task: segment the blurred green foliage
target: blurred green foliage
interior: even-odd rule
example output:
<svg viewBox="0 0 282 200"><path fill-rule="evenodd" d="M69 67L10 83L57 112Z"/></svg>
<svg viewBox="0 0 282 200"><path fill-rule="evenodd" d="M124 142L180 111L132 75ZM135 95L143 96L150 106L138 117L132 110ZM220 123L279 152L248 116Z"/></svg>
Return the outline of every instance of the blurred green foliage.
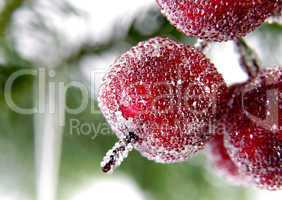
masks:
<svg viewBox="0 0 282 200"><path fill-rule="evenodd" d="M16 193L23 194L30 198L34 197L35 189L35 183L34 150L33 115L21 115L11 110L6 103L3 93L4 93L4 84L12 73L20 69L17 67L7 66L0 68L0 85L1 89L0 94L0 178L0 184L1 186L0 195L2 195L2 191L8 193ZM13 86L12 97L17 104L25 108L31 108L33 105L33 99L32 95L33 87L33 81L32 77L23 77L25 78L18 79Z"/></svg>
<svg viewBox="0 0 282 200"><path fill-rule="evenodd" d="M2 10L2 12L0 14L0 36L4 38L7 30L7 28L10 24L12 16L16 9L20 7L24 1L22 0L9 0L5 2L4 7Z"/></svg>

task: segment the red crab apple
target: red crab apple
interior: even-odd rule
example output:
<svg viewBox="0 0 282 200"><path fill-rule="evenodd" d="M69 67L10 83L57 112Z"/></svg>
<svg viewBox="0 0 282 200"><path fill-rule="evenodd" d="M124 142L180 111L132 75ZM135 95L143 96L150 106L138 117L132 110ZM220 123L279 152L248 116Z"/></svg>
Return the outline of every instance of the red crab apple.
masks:
<svg viewBox="0 0 282 200"><path fill-rule="evenodd" d="M207 157L215 171L218 175L222 176L231 182L242 185L247 183L247 177L240 172L238 167L231 158L225 146L224 137L225 131L225 124L228 119L226 114L228 109L228 103L233 94L235 89L241 85L239 84L234 84L228 88L228 92L225 99L221 101L221 103L218 107L218 116L216 117L212 127L213 134L213 138L209 141L207 151Z"/></svg>
<svg viewBox="0 0 282 200"><path fill-rule="evenodd" d="M229 106L225 122L226 134L226 147L234 163L238 166L240 171L252 179L253 184L261 188L272 190L282 189L282 133L281 129L282 121L282 68L277 68L273 69L265 69L260 71L256 78L252 79L246 83L239 86L234 90L232 97L228 105Z"/></svg>
<svg viewBox="0 0 282 200"><path fill-rule="evenodd" d="M107 154L101 164L103 171L108 173L121 163L121 162L133 148L139 151L142 155L151 160L162 163L172 163L186 160L204 147L211 137L208 131L209 123L215 115L217 105L223 97L227 89L223 79L214 66L205 56L201 51L189 46L175 42L169 39L157 37L141 43L131 49L116 60L105 77L99 93L99 105L102 112L109 124L120 140Z"/></svg>
<svg viewBox="0 0 282 200"><path fill-rule="evenodd" d="M223 176L229 180L235 183L242 183L242 179L244 179L244 176L240 174L239 169L237 166L233 161L228 153L226 148L224 144L224 135L215 135L208 144L208 151L207 155L212 165L217 173L218 174Z"/></svg>
<svg viewBox="0 0 282 200"><path fill-rule="evenodd" d="M224 41L233 39L244 36L248 33L252 31L264 22L274 11L282 3L281 0L157 0L158 3L163 13L171 23L188 36L195 36L199 38L214 41Z"/></svg>

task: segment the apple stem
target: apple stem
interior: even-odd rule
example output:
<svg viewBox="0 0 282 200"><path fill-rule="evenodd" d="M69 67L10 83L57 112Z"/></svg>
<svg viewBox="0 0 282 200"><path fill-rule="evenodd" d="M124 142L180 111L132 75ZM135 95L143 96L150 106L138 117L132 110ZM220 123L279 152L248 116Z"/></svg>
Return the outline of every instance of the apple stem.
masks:
<svg viewBox="0 0 282 200"><path fill-rule="evenodd" d="M248 75L249 79L251 78L255 78L257 75L261 67L260 64L260 62L256 53L247 43L244 39L240 38L239 38L234 41L236 48L237 51L240 56L240 64L242 68Z"/></svg>
<svg viewBox="0 0 282 200"><path fill-rule="evenodd" d="M109 173L114 171L114 169L118 167L128 155L130 151L134 150L133 149L133 144L137 142L138 138L138 136L132 132L129 132L125 137L121 139L115 144L111 150L109 150L101 163L101 167L103 172L105 173Z"/></svg>

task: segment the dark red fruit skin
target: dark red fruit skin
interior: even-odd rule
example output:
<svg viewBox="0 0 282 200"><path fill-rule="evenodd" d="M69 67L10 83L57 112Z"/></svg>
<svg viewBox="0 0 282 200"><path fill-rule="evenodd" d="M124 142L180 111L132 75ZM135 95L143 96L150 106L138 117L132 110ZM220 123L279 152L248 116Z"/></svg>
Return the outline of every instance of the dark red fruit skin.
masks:
<svg viewBox="0 0 282 200"><path fill-rule="evenodd" d="M199 51L192 47L177 43L169 39L156 37L145 42L140 43L121 56L111 67L105 78L99 93L99 105L102 112L116 134L121 138L130 131L135 133L139 139L134 146L142 155L152 160L163 163L169 163L183 161L189 158L205 146L211 137L208 131L209 123L216 115L214 109L220 101L227 88L222 77L217 71L213 64Z"/></svg>
<svg viewBox="0 0 282 200"><path fill-rule="evenodd" d="M208 144L207 153L207 158L211 163L216 173L220 176L222 176L234 184L239 185L247 185L249 181L247 177L242 173L240 171L238 167L231 158L225 146L224 135L226 131L226 126L225 128L226 123L228 108L228 103L232 97L236 89L242 85L240 84L234 84L228 88L228 91L222 100L220 105L218 105L217 116L215 117L211 132L214 136Z"/></svg>
<svg viewBox="0 0 282 200"><path fill-rule="evenodd" d="M212 140L208 143L208 157L215 169L219 175L222 175L231 181L235 183L239 183L241 184L244 177L240 174L239 169L230 157L224 144L224 135L215 135Z"/></svg>
<svg viewBox="0 0 282 200"><path fill-rule="evenodd" d="M262 70L254 80L252 80L245 84L237 86L234 90L231 98L228 104L228 111L225 117L225 131L226 147L234 163L238 166L241 173L251 178L253 184L259 187L271 190L275 190L282 189L282 133L281 129L282 119L282 101L281 97L282 87L282 68L275 68L277 69ZM275 119L274 116L278 116L275 121L268 119Z"/></svg>
<svg viewBox="0 0 282 200"><path fill-rule="evenodd" d="M163 13L173 25L177 27L182 32L189 36L193 36L210 41L226 41L241 37L254 30L264 22L266 18L268 18L281 3L281 0L196 0L157 0L157 2L161 8Z"/></svg>

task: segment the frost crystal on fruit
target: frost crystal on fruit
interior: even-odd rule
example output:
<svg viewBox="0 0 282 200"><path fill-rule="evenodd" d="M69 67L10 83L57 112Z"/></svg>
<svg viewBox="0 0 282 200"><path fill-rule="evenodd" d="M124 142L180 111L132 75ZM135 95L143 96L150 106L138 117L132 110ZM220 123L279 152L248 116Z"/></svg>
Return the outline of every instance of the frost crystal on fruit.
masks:
<svg viewBox="0 0 282 200"><path fill-rule="evenodd" d="M104 82L99 93L99 105L102 112L113 130L122 141L130 133L134 133L137 139L132 143L133 147L150 160L163 163L172 163L186 160L203 148L211 136L208 131L209 123L214 118L217 106L226 91L226 86L223 79L214 66L200 51L192 47L177 43L169 39L157 37L145 42L140 43L118 58L104 78Z"/></svg>
<svg viewBox="0 0 282 200"><path fill-rule="evenodd" d="M208 160L209 160L213 167L215 172L220 176L222 176L231 182L238 185L244 185L248 182L247 177L242 174L236 164L232 159L229 154L225 146L224 135L226 131L226 121L228 121L228 115L226 114L228 110L228 103L233 94L235 89L240 86L240 84L236 84L229 87L227 92L225 98L222 99L221 103L218 107L217 112L218 113L214 121L213 126L213 137L208 144L207 153Z"/></svg>
<svg viewBox="0 0 282 200"><path fill-rule="evenodd" d="M109 150L101 163L102 170L106 173L111 172L122 163L123 160L127 157L129 152L133 149L133 143L135 143L138 139L136 135L132 132L129 132L126 136L116 143L113 148L110 151Z"/></svg>
<svg viewBox="0 0 282 200"><path fill-rule="evenodd" d="M256 78L245 84L238 86L234 91L233 96L229 103L230 107L225 121L226 129L226 135L227 147L232 159L237 165L243 173L252 178L252 181L256 186L273 190L278 189L282 189L282 133L281 129L282 121L282 68L277 68L275 69L261 70Z"/></svg>
<svg viewBox="0 0 282 200"><path fill-rule="evenodd" d="M235 163L234 163L229 154L224 144L224 136L222 135L215 135L212 140L208 143L208 151L207 155L215 170L220 176L224 176L224 178L225 178L236 184L243 184L247 183L247 177L240 173L239 169Z"/></svg>
<svg viewBox="0 0 282 200"><path fill-rule="evenodd" d="M264 22L264 20L272 14L277 7L281 4L281 0L157 0L158 3L162 10L162 12L168 19L171 23L188 36L195 36L203 39L215 41L224 41L244 36L248 33L252 31Z"/></svg>

